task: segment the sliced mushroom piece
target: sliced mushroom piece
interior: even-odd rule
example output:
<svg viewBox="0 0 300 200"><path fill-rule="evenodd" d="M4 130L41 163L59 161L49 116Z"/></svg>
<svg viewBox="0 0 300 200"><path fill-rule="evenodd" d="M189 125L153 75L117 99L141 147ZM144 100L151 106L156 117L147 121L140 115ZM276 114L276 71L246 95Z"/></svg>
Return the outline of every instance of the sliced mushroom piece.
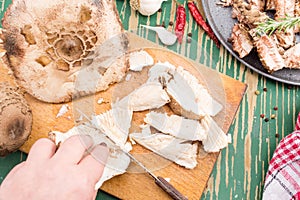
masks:
<svg viewBox="0 0 300 200"><path fill-rule="evenodd" d="M138 88L122 99L118 105L123 104L127 104L129 108L130 108L134 111L142 111L152 109L159 108L170 102L170 99L168 95L160 83L153 83L149 82L151 83L146 83L142 85Z"/></svg>
<svg viewBox="0 0 300 200"><path fill-rule="evenodd" d="M128 48L128 37L123 28L115 5L115 1L107 0L86 0L88 1L78 0L71 1L63 0L47 0L42 2L38 2L34 0L17 0L12 2L8 9L3 20L3 27L5 30L2 35L5 49L8 59L8 66L13 70L18 82L28 93L45 102L58 103L71 101L74 98L105 90L112 84L121 81L124 77L129 67L127 56L124 56Z"/></svg>
<svg viewBox="0 0 300 200"><path fill-rule="evenodd" d="M17 88L11 86L6 83L1 83L0 86L0 156L4 156L19 149L27 140L31 132L32 122L33 118L32 117L32 113L30 107L21 93Z"/></svg>
<svg viewBox="0 0 300 200"><path fill-rule="evenodd" d="M133 112L127 105L128 104L123 104L119 102L116 102L118 103L112 105L112 109L106 112L99 115L93 116L92 122L94 126L98 128L108 137L115 142L115 144L122 148L124 148L125 145L128 137L129 131L130 126L131 128L131 123Z"/></svg>
<svg viewBox="0 0 300 200"><path fill-rule="evenodd" d="M197 78L189 72L180 66L176 68L173 64L167 63L158 63L152 67L149 71L149 75L148 82L160 82L164 88L165 87L167 92L171 99L170 106L173 111L177 114L192 119L199 119L208 114L209 115L214 116L222 110L223 106L213 98L205 86L199 82Z"/></svg>
<svg viewBox="0 0 300 200"><path fill-rule="evenodd" d="M74 135L88 135L92 137L94 142L94 144L99 144L103 142L107 145L110 150L110 153L108 158L102 175L98 182L96 183L95 188L95 189L99 189L105 181L109 180L110 179L115 176L125 173L130 163L130 158L110 141L104 134L99 132L99 130L93 128L88 125L80 125L75 127L74 127L65 133L62 133L57 131L53 131L49 133L49 137L58 145L63 142L68 138Z"/></svg>
<svg viewBox="0 0 300 200"><path fill-rule="evenodd" d="M141 71L144 67L153 65L154 63L154 61L151 55L149 55L146 51L142 50L140 51L135 51L130 53L129 58L129 62L130 70L133 71Z"/></svg>
<svg viewBox="0 0 300 200"><path fill-rule="evenodd" d="M207 133L203 126L196 120L187 119L181 116L175 115L171 115L169 116L165 113L159 113L152 111L146 115L145 122L153 127L159 131L166 134L169 134L177 138L184 139L184 140L201 141L206 139L207 135Z"/></svg>
<svg viewBox="0 0 300 200"><path fill-rule="evenodd" d="M161 133L157 133L153 134L144 132L142 133L134 133L130 134L130 138L134 140L139 144L159 155L182 166L186 168L191 169L195 168L197 164L197 159L196 161L197 155L198 147L197 143L193 143L188 141L176 138L172 136Z"/></svg>
<svg viewBox="0 0 300 200"><path fill-rule="evenodd" d="M228 146L228 143L230 143L230 137L228 137L218 125L211 117L207 115L201 121L202 126L204 127L207 132L207 138L202 141L203 146L205 151L208 152L218 152L222 149Z"/></svg>

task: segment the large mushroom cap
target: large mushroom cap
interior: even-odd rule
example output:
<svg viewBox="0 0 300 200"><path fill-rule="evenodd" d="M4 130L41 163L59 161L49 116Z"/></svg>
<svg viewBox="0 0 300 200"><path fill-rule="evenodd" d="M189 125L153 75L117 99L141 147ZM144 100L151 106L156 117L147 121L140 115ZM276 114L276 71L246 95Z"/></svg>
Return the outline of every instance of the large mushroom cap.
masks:
<svg viewBox="0 0 300 200"><path fill-rule="evenodd" d="M14 0L12 4L8 9L3 19L4 35L4 48L6 49L8 60L8 65L12 68L17 79L20 85L25 88L28 93L43 101L56 103L69 101L75 96L82 96L95 92L105 90L113 83L118 82L124 77L127 69L127 61L125 56L121 56L126 50L128 45L127 36L123 33L123 29L115 5L115 1L111 0L48 0L43 1L29 0ZM114 49L118 49L119 55L115 55ZM106 62L102 61L111 59L113 57L114 61ZM103 59L93 60L100 56ZM105 52L105 57L100 55ZM110 51L113 56L110 57Z"/></svg>
<svg viewBox="0 0 300 200"><path fill-rule="evenodd" d="M32 123L32 114L30 109L26 101L16 88L10 86L2 83L0 86L0 156L4 156L11 152L16 151L19 147L23 145L30 135Z"/></svg>

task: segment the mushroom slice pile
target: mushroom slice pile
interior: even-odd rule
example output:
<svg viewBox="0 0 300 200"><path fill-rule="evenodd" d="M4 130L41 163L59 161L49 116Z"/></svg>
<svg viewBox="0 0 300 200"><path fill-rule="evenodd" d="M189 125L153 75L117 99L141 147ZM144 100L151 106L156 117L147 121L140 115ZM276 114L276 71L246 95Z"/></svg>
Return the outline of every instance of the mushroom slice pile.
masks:
<svg viewBox="0 0 300 200"><path fill-rule="evenodd" d="M153 66L149 71L149 77L148 82L159 82L165 87L167 92L171 98L170 106L174 113L191 119L200 119L206 115L214 116L222 109L222 105L213 98L208 91L206 87L202 84L200 84L198 79L189 72L184 69L180 66L176 68L175 66L167 62L163 63L158 63Z"/></svg>
<svg viewBox="0 0 300 200"><path fill-rule="evenodd" d="M197 159L196 161L197 155L198 147L197 143L188 142L188 141L173 137L173 136L160 133L151 134L150 130L145 132L145 130L140 133L134 133L130 134L130 138L138 143L143 146L149 149L155 153L182 166L186 168L191 169L195 168L197 164Z"/></svg>
<svg viewBox="0 0 300 200"><path fill-rule="evenodd" d="M87 125L80 125L75 127L74 127L65 133L63 133L56 131L49 133L50 137L54 140L57 145L62 142L63 142L68 138L74 135L88 135L92 137L94 142L94 144L99 144L103 142L107 144L109 149L110 149L110 153L105 166L102 176L96 184L94 189L99 189L104 182L115 176L125 173L130 163L130 158L114 144L103 134L99 133L99 130L97 130Z"/></svg>
<svg viewBox="0 0 300 200"><path fill-rule="evenodd" d="M8 66L13 69L15 75L20 85L25 88L28 93L43 101L57 103L70 101L74 97L83 96L92 93L108 89L110 84L121 81L123 79L128 68L128 61L126 56L124 56L128 47L128 38L124 31L115 6L115 1L109 0L74 0L70 1L64 0L48 0L44 1L26 0L14 0L8 9L3 20L3 41L6 52Z"/></svg>
<svg viewBox="0 0 300 200"><path fill-rule="evenodd" d="M196 120L187 119L181 116L175 115L168 116L166 113L159 113L152 111L146 115L145 122L161 132L172 135L174 137L186 140L199 141L205 140L207 137L207 133L203 126Z"/></svg>
<svg viewBox="0 0 300 200"><path fill-rule="evenodd" d="M126 143L131 125L133 111L140 111L158 108L164 105L170 101L170 100L167 94L159 83L146 83L135 90L127 96L122 99L114 104L112 104L112 109L106 112L99 115L93 116L93 125L100 129L104 133L118 145L118 146L123 147Z"/></svg>

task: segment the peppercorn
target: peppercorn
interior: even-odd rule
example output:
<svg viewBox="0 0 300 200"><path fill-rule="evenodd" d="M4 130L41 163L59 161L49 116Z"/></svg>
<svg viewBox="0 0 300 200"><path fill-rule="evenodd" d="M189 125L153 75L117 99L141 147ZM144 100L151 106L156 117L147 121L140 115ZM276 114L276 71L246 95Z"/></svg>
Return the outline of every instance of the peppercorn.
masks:
<svg viewBox="0 0 300 200"><path fill-rule="evenodd" d="M255 92L256 95L259 95L260 93L259 89L258 91L257 89Z"/></svg>
<svg viewBox="0 0 300 200"><path fill-rule="evenodd" d="M276 117L275 113L274 115L273 113L271 116L271 119L275 119Z"/></svg>
<svg viewBox="0 0 300 200"><path fill-rule="evenodd" d="M190 33L186 34L190 37L192 37L192 33Z"/></svg>
<svg viewBox="0 0 300 200"><path fill-rule="evenodd" d="M266 116L264 114L260 114L260 117L263 118Z"/></svg>
<svg viewBox="0 0 300 200"><path fill-rule="evenodd" d="M169 23L169 26L173 26L174 24L171 20Z"/></svg>
<svg viewBox="0 0 300 200"><path fill-rule="evenodd" d="M279 134L277 132L275 135L276 138L279 138Z"/></svg>
<svg viewBox="0 0 300 200"><path fill-rule="evenodd" d="M276 106L273 108L276 112L278 109L278 107Z"/></svg>
<svg viewBox="0 0 300 200"><path fill-rule="evenodd" d="M266 92L267 92L267 88L263 88L263 91Z"/></svg>
<svg viewBox="0 0 300 200"><path fill-rule="evenodd" d="M263 121L268 122L269 120L269 118L265 118L265 120Z"/></svg>

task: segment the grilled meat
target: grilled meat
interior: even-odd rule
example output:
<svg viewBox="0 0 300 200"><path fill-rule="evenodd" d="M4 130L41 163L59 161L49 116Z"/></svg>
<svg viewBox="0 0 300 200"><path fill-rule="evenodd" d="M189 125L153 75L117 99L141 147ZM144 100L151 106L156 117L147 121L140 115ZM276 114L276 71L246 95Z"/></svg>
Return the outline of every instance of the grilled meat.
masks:
<svg viewBox="0 0 300 200"><path fill-rule="evenodd" d="M300 0L296 0L295 5L295 13L294 11L295 15L295 16L299 17L300 15ZM299 33L300 31L300 25L299 25L297 26L296 26L294 31L295 33Z"/></svg>
<svg viewBox="0 0 300 200"><path fill-rule="evenodd" d="M285 17L286 16L294 16L295 6L295 0L275 0L275 10L276 8L275 20L281 21L280 20L280 19ZM286 49L294 45L295 36L294 31L293 29L288 29L286 30L276 31L276 35L279 42L279 45Z"/></svg>
<svg viewBox="0 0 300 200"><path fill-rule="evenodd" d="M300 69L300 43L298 43L298 44L291 48L286 51L283 56L285 60L286 66L287 67L289 68Z"/></svg>
<svg viewBox="0 0 300 200"><path fill-rule="evenodd" d="M233 28L230 40L231 40L233 46L233 50L237 52L238 53L240 58L242 58L246 56L250 53L253 48L253 43L251 37L246 29L244 25L240 24L235 24Z"/></svg>
<svg viewBox="0 0 300 200"><path fill-rule="evenodd" d="M255 28L257 23L264 22L269 18L265 13L260 11L256 6L248 4L242 0L234 0L233 7L232 16L233 18L237 18L238 21L246 26L248 26L250 29Z"/></svg>
<svg viewBox="0 0 300 200"><path fill-rule="evenodd" d="M265 10L275 10L275 0L266 0Z"/></svg>
<svg viewBox="0 0 300 200"><path fill-rule="evenodd" d="M216 4L221 5L224 7L232 6L233 2L232 0L219 0L221 1Z"/></svg>
<svg viewBox="0 0 300 200"><path fill-rule="evenodd" d="M257 7L258 10L263 11L265 7L266 1L267 0L248 0L249 4L254 6Z"/></svg>
<svg viewBox="0 0 300 200"><path fill-rule="evenodd" d="M285 67L285 64L284 60L281 55L274 39L271 37L265 34L266 35L259 36L255 36L254 39L254 45L256 46L258 55L263 65L270 73L281 69Z"/></svg>

